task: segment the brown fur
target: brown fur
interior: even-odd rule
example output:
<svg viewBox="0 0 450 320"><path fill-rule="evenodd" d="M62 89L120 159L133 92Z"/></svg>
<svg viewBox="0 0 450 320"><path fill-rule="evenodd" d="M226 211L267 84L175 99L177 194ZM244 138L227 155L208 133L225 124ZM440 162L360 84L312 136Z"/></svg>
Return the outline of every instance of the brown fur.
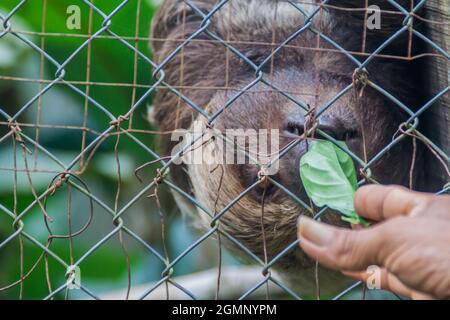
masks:
<svg viewBox="0 0 450 320"><path fill-rule="evenodd" d="M185 87L179 91L210 115L223 107L238 91L231 89L199 89L228 87L241 89L255 79L254 71L244 62L220 43L212 41L208 34L202 33L189 43L163 67L166 84ZM352 82L352 75L355 67L345 55L333 52L301 49L291 47L315 48L318 36L308 30L288 44L292 46L283 48L263 70L265 79L281 90L314 107L321 107ZM259 43L282 42L304 24L304 17L285 2L269 0L232 0L213 15L208 30L222 39L228 39L233 46L256 64L260 63L273 51L270 46L244 43L248 41ZM364 159L363 138L364 133L368 160L390 142L401 120L401 114L394 104L370 87L366 87L361 98L352 91L342 96L320 118L356 134L346 142L352 151ZM257 179L258 167L249 165L223 165L223 181L220 185L221 170L213 170L216 165L190 165L185 168L178 166L171 167L173 179L211 212L224 208ZM304 111L283 95L260 83L238 99L216 119L214 128L220 130L231 128L276 129L285 130L289 118L296 117L304 121ZM156 61L160 64L181 42L172 39L186 39L200 28L203 19L182 1L166 0L154 20L153 27L153 41L152 46ZM265 197L264 226L269 261L296 239L296 222L299 214L310 214L281 190L275 190ZM262 259L264 252L261 222L262 192L260 187L251 191L227 211L220 220L220 227L234 237ZM154 101L154 118L161 130L168 131L180 128L189 128L194 119L206 120L169 89L158 91ZM412 103L410 86L404 80L406 69L402 64L376 60L368 66L370 79L408 104ZM373 176L380 182L407 184L411 150L410 144L404 143L398 145L371 168ZM297 248L281 259L275 266L295 284L310 292L314 282L312 269L315 264ZM276 180L309 204L299 180L298 167L299 159L306 149L306 142L302 142L282 158ZM339 19L324 11L320 25L316 21L316 27L348 50L360 51L361 35L350 31L348 25L338 23ZM212 10L216 1L192 1L204 14ZM336 273L322 272L322 290L327 281L335 286ZM161 142L167 154L175 144L166 137ZM340 219L332 214L325 214L325 221L341 225ZM203 226L208 228L210 221L203 212L199 212ZM295 138L286 133L279 145L284 145ZM214 158L213 143L206 145L207 152ZM368 50L373 50L382 39L368 44ZM322 40L321 48L335 49ZM219 197L215 207L218 191Z"/></svg>

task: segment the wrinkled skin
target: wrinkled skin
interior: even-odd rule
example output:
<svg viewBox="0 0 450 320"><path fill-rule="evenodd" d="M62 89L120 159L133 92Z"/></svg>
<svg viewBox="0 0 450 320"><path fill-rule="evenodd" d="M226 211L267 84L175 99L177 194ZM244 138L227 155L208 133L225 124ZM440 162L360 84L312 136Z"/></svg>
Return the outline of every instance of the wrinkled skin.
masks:
<svg viewBox="0 0 450 320"><path fill-rule="evenodd" d="M280 147L302 136L307 117L303 108L272 88L276 88L319 111L351 83L356 65L344 55L333 51L304 49L316 47L318 39L315 33L307 30L276 53L261 70L263 79L273 87L260 82L237 99L213 123L214 129L222 131L232 128L253 129L280 129ZM164 66L165 82L175 87L181 86L180 92L210 115L219 110L240 90L256 79L255 70L218 42L213 42L207 34L201 33ZM268 183L261 183L231 207L220 219L220 227L264 260L265 246L269 261L296 239L296 222L300 214L312 215L282 190ZM283 42L304 24L304 16L288 3L269 0L234 0L221 8L213 15L208 30L222 39L226 39L249 60L258 66L273 51L272 47L261 43ZM389 143L402 120L400 109L376 90L366 85L360 96L359 90L350 89L332 104L318 119L318 127L336 139L345 141L351 150L362 159L371 159ZM173 180L212 213L221 210L258 179L259 168L253 164L220 166L203 164L198 165L172 166L171 171ZM200 28L202 20L195 11L181 1L168 0L164 2L153 23L153 51L157 62L161 63L181 42L172 39L186 39ZM171 91L162 88L155 97L152 117L161 130L168 131L180 128L189 128L194 120L207 120ZM417 100L408 84L403 80L413 69L410 65L397 61L375 59L368 67L369 79L397 97L407 105ZM371 166L372 177L381 183L386 182L407 185L411 159L411 143L405 139ZM314 292L314 262L299 249L293 249L274 265L281 275L289 279L292 287L299 287L301 292ZM280 159L279 170L272 178L309 204L298 174L299 160L308 147L304 139ZM348 21L323 11L321 24L318 19L314 24L346 50L360 51L361 36L347 25ZM327 293L342 290L335 272L321 270L321 291ZM208 227L211 219L193 205L176 196L181 208L199 217L198 226ZM215 1L192 1L204 14L213 8ZM372 35L373 41L366 44L369 53L382 42L383 35ZM343 224L337 215L331 213L323 215L323 221L335 224ZM175 143L166 136L160 141L168 155ZM214 142L205 145L206 153L214 158ZM320 48L336 49L322 40ZM264 204L263 235L261 220L263 199Z"/></svg>
<svg viewBox="0 0 450 320"><path fill-rule="evenodd" d="M436 196L432 194L416 192L396 186L367 185L359 189L355 196L355 208L359 214L373 222L371 228L367 229L350 230L324 225L305 217L299 218L299 236L302 249L321 263L362 281L367 281L382 288L413 299L450 299L450 251L448 247L450 240L450 196L446 195ZM369 267L378 269L378 279L374 281L373 274L367 272Z"/></svg>

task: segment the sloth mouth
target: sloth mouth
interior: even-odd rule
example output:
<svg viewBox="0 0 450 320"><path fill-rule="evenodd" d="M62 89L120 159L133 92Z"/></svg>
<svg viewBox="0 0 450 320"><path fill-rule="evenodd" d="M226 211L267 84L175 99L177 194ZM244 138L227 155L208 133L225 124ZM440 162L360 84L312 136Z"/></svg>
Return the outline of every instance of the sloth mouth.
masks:
<svg viewBox="0 0 450 320"><path fill-rule="evenodd" d="M265 179L255 186L254 190L255 192L259 197L262 202L263 198L265 200L270 200L274 197L278 190L278 187L268 179Z"/></svg>
<svg viewBox="0 0 450 320"><path fill-rule="evenodd" d="M260 203L263 201L273 201L275 197L279 194L280 189L273 181L277 182L280 181L280 173L275 174L260 180L259 183L254 186L248 194L256 201ZM241 181L242 187L245 189L249 188L253 184L260 179L259 174L259 168L255 165L236 165L237 175Z"/></svg>

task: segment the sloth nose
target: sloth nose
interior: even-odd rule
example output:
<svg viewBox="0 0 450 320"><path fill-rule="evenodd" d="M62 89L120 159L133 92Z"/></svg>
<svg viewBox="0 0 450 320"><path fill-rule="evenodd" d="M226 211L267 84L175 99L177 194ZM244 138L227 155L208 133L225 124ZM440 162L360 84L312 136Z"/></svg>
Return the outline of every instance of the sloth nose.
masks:
<svg viewBox="0 0 450 320"><path fill-rule="evenodd" d="M319 129L328 135L337 140L341 140L346 141L350 136L351 132L345 128L345 127L339 119L332 118L328 117L322 117L319 120L318 130ZM291 134L299 136L303 135L305 127L305 121L303 118L301 119L297 116L293 116L288 119L286 127L286 131Z"/></svg>
<svg viewBox="0 0 450 320"><path fill-rule="evenodd" d="M325 118L320 119L318 128L336 140L340 140L344 141L348 139L349 137L349 130L347 130L340 120L335 118L323 117Z"/></svg>

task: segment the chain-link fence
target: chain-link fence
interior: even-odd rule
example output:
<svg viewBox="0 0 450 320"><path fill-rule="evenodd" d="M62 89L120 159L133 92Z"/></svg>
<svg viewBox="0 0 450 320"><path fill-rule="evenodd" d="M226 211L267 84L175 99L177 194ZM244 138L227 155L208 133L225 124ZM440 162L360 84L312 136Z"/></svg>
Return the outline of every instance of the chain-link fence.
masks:
<svg viewBox="0 0 450 320"><path fill-rule="evenodd" d="M354 29L361 37L362 49L356 53L345 49L333 35L327 35L317 28L324 11L331 10L347 13L362 13L367 21L369 1L364 6L350 9L337 7L327 1L309 3L314 8L305 11L305 1L281 1L302 18L303 23L285 38L265 43L246 41L245 46L268 46L271 53L256 62L243 52L238 41L221 37L209 27L216 16L222 14L232 0L217 1L205 12L198 1L182 1L184 13L179 16L179 24L190 22L187 11L199 21L197 29L181 39L162 39L144 35L152 18L148 4L140 0L108 1L76 1L76 7L66 11L70 4L48 1L10 0L0 5L0 71L0 147L1 193L0 264L5 273L9 270L14 280L3 276L0 290L7 297L27 297L27 282L36 277L33 284L49 291L42 298L69 298L74 286L79 286L85 297L98 298L104 297L85 283L83 273L89 260L104 254L103 248L113 241L118 241L121 260L91 262L89 267L105 273L116 264L125 264L127 288L119 298L128 297L135 284L148 278L133 279L134 268L161 272L156 281L140 285L136 298L149 298L160 289L168 297L204 298L175 274L181 263L211 239L219 239L219 246L212 245L216 273L212 277L202 278L202 285L214 288L211 296L248 298L265 288L274 296L299 299L306 298L301 290L282 280L273 271L281 259L299 247L295 240L272 256L258 254L221 226L221 221L234 206L268 180L293 201L319 219L328 214L327 207L318 210L272 176L257 175L252 183L229 202L213 211L175 182L169 173L172 163L192 148L192 144L172 156L160 155L156 138L172 133L151 130L143 119L154 93L163 90L177 97L177 108L186 108L207 123L206 133L224 113L233 115L233 106L242 96L260 86L286 99L309 117L310 123L303 134L281 149L277 161L304 141L313 127L317 136L336 142L333 136L314 125L347 94L361 96L370 88L407 115L392 138L370 158L363 159L352 152L348 153L359 166L360 184L377 182L370 170L406 139L412 147L410 163L392 163L390 170L398 166L408 166L410 188L414 186L413 176L418 175L424 185L438 194L449 191L449 138L448 29L448 1L411 1L409 8L391 0L385 1L389 14L400 19L400 25L386 35L373 51L365 47L366 32ZM289 47L299 51L326 52L343 56L353 67L353 72L339 93L320 105L312 107L293 93L278 87L265 78L266 70L282 49ZM241 88L231 88L224 79L224 87L201 88L201 84L185 84L181 75L175 80L166 78L165 70L172 61L182 58L188 45L195 42L221 46L229 59L238 59L255 77ZM378 84L367 71L378 58L394 61L426 60L425 71L430 86L424 102L413 108ZM168 248L167 239L174 230L166 227L172 209L166 191L177 194L196 208L211 224L193 239L178 240L184 247L174 255ZM219 108L209 113L189 96L189 89L233 92ZM221 260L223 254L220 240L229 242L256 267L250 270L243 266L234 268L228 276ZM260 273L255 283L236 282L233 294L220 293L225 289L224 278L244 277L255 271ZM149 41L173 44L174 49L157 61L148 51ZM384 50L406 35L405 55L386 54ZM294 41L306 35L314 35L317 47L295 48ZM364 286L358 282L346 288L336 288L338 295L329 298L339 299ZM26 62L23 51L28 53L35 68L19 72L15 68ZM51 12L57 12L66 30L58 32ZM68 16L76 26L77 13L82 15L80 28L67 30ZM153 259L136 262L129 250L131 245L136 255ZM129 100L119 100L116 95L121 89ZM109 288L103 284L102 291L117 291L117 286ZM75 246L84 241L86 246L77 251ZM424 159L425 169L419 168L419 158ZM141 233L134 228L151 230L150 234ZM147 215L136 215L137 210L148 211ZM418 46L425 48L419 54L413 50ZM227 73L215 77L232 78ZM64 48L63 53L57 52L58 45ZM106 40L113 45L101 47ZM255 226L255 233L260 232L261 226ZM402 79L406 83L418 79ZM83 237L90 232L94 237Z"/></svg>

